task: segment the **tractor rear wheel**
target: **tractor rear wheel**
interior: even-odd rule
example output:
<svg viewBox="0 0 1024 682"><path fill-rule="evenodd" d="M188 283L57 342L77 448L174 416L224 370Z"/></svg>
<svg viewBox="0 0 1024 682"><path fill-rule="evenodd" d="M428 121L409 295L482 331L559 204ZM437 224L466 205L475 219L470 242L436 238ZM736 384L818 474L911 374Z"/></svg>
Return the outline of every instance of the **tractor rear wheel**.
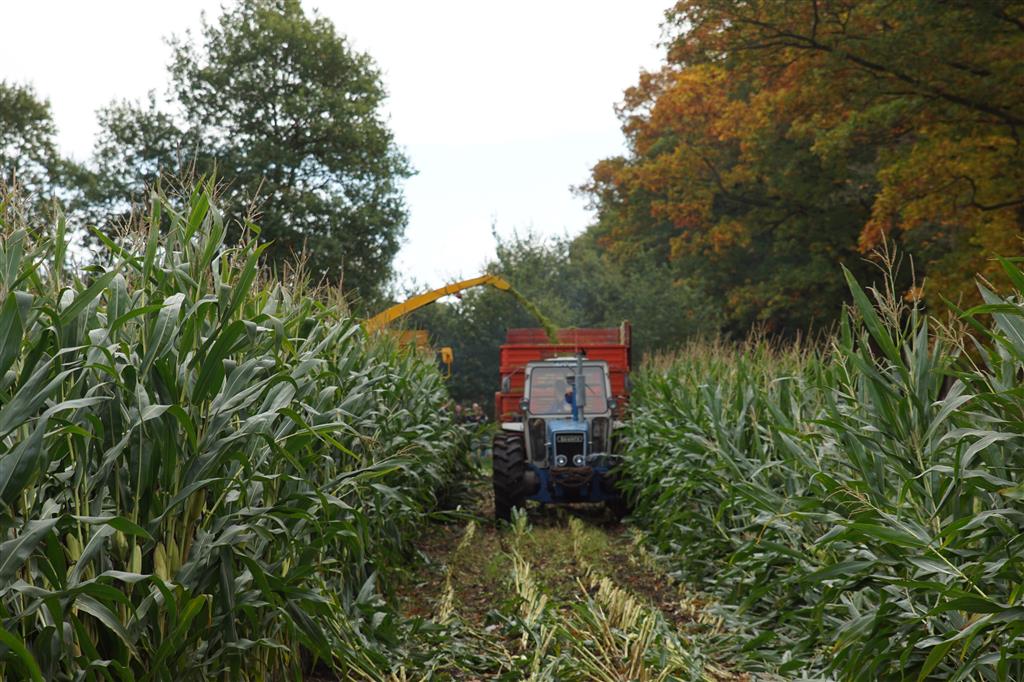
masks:
<svg viewBox="0 0 1024 682"><path fill-rule="evenodd" d="M495 435L493 442L493 479L495 514L497 520L510 521L512 508L521 505L525 497L526 456L521 434L503 432Z"/></svg>

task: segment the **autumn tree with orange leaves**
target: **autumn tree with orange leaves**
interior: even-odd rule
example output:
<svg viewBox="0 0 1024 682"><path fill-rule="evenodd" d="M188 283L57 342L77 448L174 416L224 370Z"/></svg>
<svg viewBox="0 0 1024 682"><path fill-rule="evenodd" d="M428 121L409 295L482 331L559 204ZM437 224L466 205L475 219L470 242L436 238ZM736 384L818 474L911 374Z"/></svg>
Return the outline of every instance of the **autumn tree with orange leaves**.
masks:
<svg viewBox="0 0 1024 682"><path fill-rule="evenodd" d="M918 277L925 276L927 299L973 299L975 274L994 271L992 257L1020 255L1024 208L1024 3L1005 0L954 0L947 2L893 2L889 0L682 0L667 13L668 49L666 64L629 90L619 111L631 153L599 162L586 188L599 215L590 232L623 267L640 254L672 262L677 284L700 288L727 312L727 330L742 333L756 323L783 334L834 320L844 299L840 263L869 278L865 257L889 239L914 260Z"/></svg>

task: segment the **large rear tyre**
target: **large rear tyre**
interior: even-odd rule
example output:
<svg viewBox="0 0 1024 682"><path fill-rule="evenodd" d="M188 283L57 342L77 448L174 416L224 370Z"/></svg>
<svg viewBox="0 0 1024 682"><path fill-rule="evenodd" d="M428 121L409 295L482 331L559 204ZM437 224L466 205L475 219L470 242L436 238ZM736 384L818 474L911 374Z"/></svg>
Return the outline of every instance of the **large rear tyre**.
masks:
<svg viewBox="0 0 1024 682"><path fill-rule="evenodd" d="M493 442L493 479L495 514L496 520L511 521L512 507L521 506L525 497L526 454L520 434L503 432L495 435Z"/></svg>

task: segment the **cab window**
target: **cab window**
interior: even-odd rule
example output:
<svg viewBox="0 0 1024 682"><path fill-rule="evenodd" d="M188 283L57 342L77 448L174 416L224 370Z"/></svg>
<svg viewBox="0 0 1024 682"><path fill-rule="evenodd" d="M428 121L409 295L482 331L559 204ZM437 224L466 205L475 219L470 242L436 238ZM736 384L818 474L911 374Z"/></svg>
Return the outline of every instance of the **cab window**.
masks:
<svg viewBox="0 0 1024 682"><path fill-rule="evenodd" d="M569 378L575 373L572 367L536 367L530 373L530 384L529 407L531 413L540 414L571 414L571 405L565 400L567 392L573 387ZM583 367L586 386L587 403L584 409L585 414L601 413L607 410L607 398L605 387L604 374L599 366Z"/></svg>

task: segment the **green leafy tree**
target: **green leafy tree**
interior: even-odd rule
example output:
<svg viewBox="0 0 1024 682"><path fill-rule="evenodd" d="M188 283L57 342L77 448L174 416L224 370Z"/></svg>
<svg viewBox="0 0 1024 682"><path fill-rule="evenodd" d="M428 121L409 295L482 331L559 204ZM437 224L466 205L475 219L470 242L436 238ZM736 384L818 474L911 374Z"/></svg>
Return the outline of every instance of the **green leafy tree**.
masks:
<svg viewBox="0 0 1024 682"><path fill-rule="evenodd" d="M644 355L676 347L688 338L716 333L720 317L701 292L685 281L676 280L669 266L650 253L638 253L625 268L596 246L593 236L586 233L578 237L546 239L530 232L505 239L497 237L496 257L487 267L488 272L502 275L558 326L617 326L626 319L633 323L634 356L639 360ZM511 295L488 287L467 291L459 302L434 304L412 315L407 326L429 330L435 344L453 346L456 364L450 384L451 395L458 401L481 401L491 409L493 394L499 387L499 349L510 327L539 327L538 321Z"/></svg>
<svg viewBox="0 0 1024 682"><path fill-rule="evenodd" d="M17 184L30 193L41 198L50 196L60 187L66 164L59 155L55 140L56 130L49 102L38 97L31 86L0 81L0 182L9 185Z"/></svg>
<svg viewBox="0 0 1024 682"><path fill-rule="evenodd" d="M935 304L943 297L975 299L974 273L992 274L995 254L1017 255L1024 218L1024 147L1020 143L1024 79L1024 5L1018 0L986 0L982 2L900 3L887 0L679 0L666 15L667 61L658 72L644 74L619 108L629 152L598 163L586 188L599 217L591 231L598 244L627 269L638 252L671 263L670 273L706 291L724 312L724 331L743 336L754 324L782 336L833 323L848 295L838 284L840 263L867 282L874 272L863 261L889 240L913 257L919 275L927 276L926 296ZM907 279L898 284L915 297Z"/></svg>
<svg viewBox="0 0 1024 682"><path fill-rule="evenodd" d="M258 213L262 240L272 243L266 253L273 264L292 261L302 254L313 276L344 280L346 289L364 300L376 298L389 276L407 218L400 182L412 173L406 158L396 146L381 109L386 96L378 68L368 55L354 51L327 18L305 14L298 0L239 0L211 24L204 19L199 43L190 36L171 39L173 54L167 99L162 102L152 95L146 104L114 103L99 114L102 131L94 150L95 171L83 194L94 219L107 225L130 209L124 197L137 198L164 174L215 176L222 185L222 201L237 237L251 211Z"/></svg>
<svg viewBox="0 0 1024 682"><path fill-rule="evenodd" d="M460 301L437 303L414 313L405 323L410 328L427 329L435 345L452 346L455 356L454 371L449 386L452 397L459 402L481 401L489 412L493 406L493 394L499 387L499 348L509 327L537 327L541 324L511 294L488 287L480 287L464 292ZM503 276L557 325L566 326L578 322L578 314L568 303L567 241L562 240L546 240L531 232L505 240L498 237L497 258L486 266L487 272Z"/></svg>

